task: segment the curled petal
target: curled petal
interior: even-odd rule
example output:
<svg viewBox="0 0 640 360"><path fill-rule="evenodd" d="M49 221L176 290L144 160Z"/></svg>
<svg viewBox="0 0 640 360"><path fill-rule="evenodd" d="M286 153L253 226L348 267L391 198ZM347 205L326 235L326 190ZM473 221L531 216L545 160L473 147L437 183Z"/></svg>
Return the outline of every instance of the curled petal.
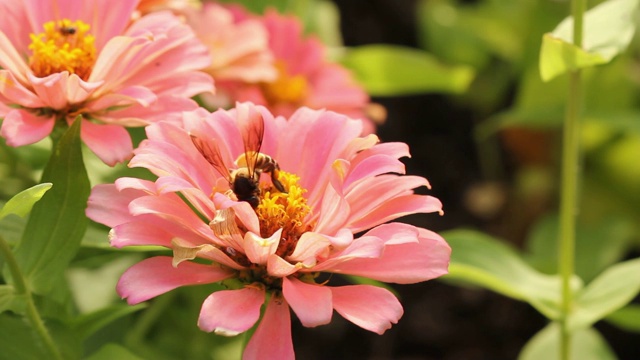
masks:
<svg viewBox="0 0 640 360"><path fill-rule="evenodd" d="M144 301L167 292L181 286L211 283L217 282L226 279L233 275L232 271L224 270L218 266L206 265L190 262L181 263L176 269L172 265L172 257L160 256L146 259L130 267L121 277L116 287L117 292L122 298L126 298L128 303L133 305Z"/></svg>
<svg viewBox="0 0 640 360"><path fill-rule="evenodd" d="M267 270L269 275L276 277L283 277L288 276L298 271L302 267L299 265L294 265L281 258L281 257L275 254L273 254L268 257L267 262Z"/></svg>
<svg viewBox="0 0 640 360"><path fill-rule="evenodd" d="M234 336L250 329L258 320L260 316L260 309L265 299L265 293L263 289L249 286L239 290L225 290L212 293L204 302L201 309L198 321L198 326L204 331L213 332L220 335L229 336Z"/></svg>
<svg viewBox="0 0 640 360"><path fill-rule="evenodd" d="M403 310L401 305L397 298L389 291L385 289L369 285L351 285L353 286L330 287L333 297L333 306L336 311L346 319L365 329L382 335L387 329L391 328L392 324L396 324L403 314Z"/></svg>
<svg viewBox="0 0 640 360"><path fill-rule="evenodd" d="M268 257L276 252L282 232L281 228L270 237L265 239L251 232L246 232L244 239L244 248L247 256L252 263L257 264L266 264Z"/></svg>
<svg viewBox="0 0 640 360"><path fill-rule="evenodd" d="M313 232L307 232L302 234L298 242L294 251L287 259L293 261L306 262L304 263L310 264L309 259L312 259L311 265L315 265L315 258L318 256L327 256L331 243L329 239L321 234Z"/></svg>
<svg viewBox="0 0 640 360"><path fill-rule="evenodd" d="M243 354L243 360L270 359L287 360L291 360L295 359L295 355L291 335L291 324L289 307L285 299L274 294L269 301L262 320L247 345Z"/></svg>
<svg viewBox="0 0 640 360"><path fill-rule="evenodd" d="M283 293L289 304L303 325L307 327L313 327L330 323L333 311L331 290L327 287L320 285L309 284L294 278L285 277L283 280Z"/></svg>

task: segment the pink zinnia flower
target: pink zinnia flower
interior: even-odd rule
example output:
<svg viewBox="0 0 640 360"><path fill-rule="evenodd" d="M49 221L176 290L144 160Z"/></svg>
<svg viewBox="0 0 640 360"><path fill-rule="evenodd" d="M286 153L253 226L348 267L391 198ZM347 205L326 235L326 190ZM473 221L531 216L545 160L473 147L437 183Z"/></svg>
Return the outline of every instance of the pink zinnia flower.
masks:
<svg viewBox="0 0 640 360"><path fill-rule="evenodd" d="M279 14L275 11L267 11L262 20L269 34L269 46L275 58L275 66L278 72L277 78L273 81L267 81L254 84L235 82L220 82L217 87L223 92L228 93L231 100L240 102L249 101L266 106L273 114L289 117L302 105L314 109L325 109L344 114L352 118L364 120L364 134L374 133L373 123L366 116L365 111L369 101L368 95L354 80L348 70L338 64L330 62L326 59L325 47L317 38L304 36L301 23L296 17Z"/></svg>
<svg viewBox="0 0 640 360"><path fill-rule="evenodd" d="M50 134L57 120L71 122L80 114L83 119L81 137L88 147L109 165L126 160L132 153L131 139L123 126L143 126L158 120L177 117L181 111L198 107L190 97L200 93L214 90L209 74L196 71L209 65L210 61L207 50L196 38L190 28L170 12L155 13L130 21L138 0L111 1L107 0L28 0L24 1L0 0L0 10L12 21L2 21L0 27L0 101L12 109L0 113L4 120L0 131L11 147L35 143Z"/></svg>
<svg viewBox="0 0 640 360"><path fill-rule="evenodd" d="M206 70L217 81L240 81L244 83L255 83L275 80L277 72L273 64L273 57L269 49L267 30L258 19L250 18L241 8L236 7L234 12L218 4L208 2L203 4L200 9L190 9L183 12L186 17L188 23L193 29L198 37L209 49L212 59L212 63Z"/></svg>
<svg viewBox="0 0 640 360"><path fill-rule="evenodd" d="M170 10L180 12L190 8L198 8L201 4L199 0L139 0L139 5L138 3L137 9L140 13L145 14L158 11L165 10Z"/></svg>
<svg viewBox="0 0 640 360"><path fill-rule="evenodd" d="M360 137L363 123L332 112L301 108L288 119L273 116L263 107L245 103L230 111L220 110L212 114L201 109L184 115L182 127L166 122L149 125L147 136L129 165L148 168L160 178L154 182L122 177L116 183L96 186L89 200L87 215L92 219L111 227L110 240L113 246L158 245L173 249L173 257L159 256L146 259L126 270L117 286L117 292L131 304L139 303L181 286L224 281L229 289L212 293L203 303L198 323L200 329L232 336L248 330L259 320L261 305L268 299L265 312L244 353L244 359L289 359L294 357L290 328L290 307L304 326L313 327L331 322L333 310L362 328L382 334L404 314L401 304L389 290L369 285L329 286L326 273L351 274L387 282L406 284L428 280L447 273L450 248L440 236L429 230L391 221L407 214L441 212L441 203L434 197L414 194L413 188L428 185L427 179L416 176L402 176L405 166L397 159L410 155L404 143L379 144L376 135ZM243 181L237 180L253 163L244 145L253 144L260 134L265 135L255 169L262 170L254 207Z"/></svg>

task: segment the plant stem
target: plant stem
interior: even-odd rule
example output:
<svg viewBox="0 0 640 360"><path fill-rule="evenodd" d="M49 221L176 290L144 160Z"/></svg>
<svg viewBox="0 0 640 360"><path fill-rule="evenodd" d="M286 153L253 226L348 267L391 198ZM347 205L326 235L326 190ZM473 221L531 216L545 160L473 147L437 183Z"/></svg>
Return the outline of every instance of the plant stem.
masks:
<svg viewBox="0 0 640 360"><path fill-rule="evenodd" d="M9 245L4 238L0 236L0 250L7 263L13 279L14 281L14 287L17 295L24 295L26 306L26 315L37 333L40 337L48 351L52 359L61 360L63 359L57 347L45 326L43 321L35 305L30 291L17 262Z"/></svg>
<svg viewBox="0 0 640 360"><path fill-rule="evenodd" d="M560 207L559 250L559 269L562 281L562 307L560 353L560 358L564 360L570 360L571 334L568 325L569 315L572 310L573 299L570 282L574 272L575 262L575 239L576 219L578 212L578 189L580 154L579 144L580 128L580 120L582 105L582 82L580 69L569 73L569 91L563 131L562 170ZM573 44L582 48L583 28L583 18L586 5L584 0L572 0L571 7L574 22L573 33Z"/></svg>

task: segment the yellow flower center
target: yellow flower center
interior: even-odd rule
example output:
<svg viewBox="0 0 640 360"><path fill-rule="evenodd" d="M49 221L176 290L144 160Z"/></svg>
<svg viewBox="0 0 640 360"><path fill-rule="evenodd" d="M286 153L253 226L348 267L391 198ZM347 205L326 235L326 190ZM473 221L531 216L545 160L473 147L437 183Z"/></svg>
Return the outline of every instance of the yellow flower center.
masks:
<svg viewBox="0 0 640 360"><path fill-rule="evenodd" d="M308 83L304 76L300 75L293 75L289 74L284 63L280 62L275 64L278 71L278 76L275 81L261 84L261 87L265 98L270 105L281 103L289 103L301 105L303 101L307 96L308 92Z"/></svg>
<svg viewBox="0 0 640 360"><path fill-rule="evenodd" d="M304 196L307 190L298 185L299 177L293 174L283 171L278 171L278 179L283 186L286 192L280 192L271 187L261 187L260 202L256 210L260 223L261 236L265 237L269 237L279 229L283 229L282 236L276 253L282 257L291 254L295 248L298 240L303 233L309 230L308 226L304 221L311 210Z"/></svg>
<svg viewBox="0 0 640 360"><path fill-rule="evenodd" d="M43 25L44 32L37 34L30 34L31 42L29 48L32 52L29 62L31 69L37 77L45 77L52 74L64 71L77 75L84 80L88 79L96 59L95 37L89 33L90 25L78 20L73 22L67 19L56 21L49 21Z"/></svg>

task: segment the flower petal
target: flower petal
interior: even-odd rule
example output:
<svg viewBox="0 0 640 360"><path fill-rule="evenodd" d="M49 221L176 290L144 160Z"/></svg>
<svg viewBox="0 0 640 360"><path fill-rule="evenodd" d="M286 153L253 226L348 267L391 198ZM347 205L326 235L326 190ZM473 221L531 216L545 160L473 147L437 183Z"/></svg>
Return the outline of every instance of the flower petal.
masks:
<svg viewBox="0 0 640 360"><path fill-rule="evenodd" d="M396 324L403 314L403 309L399 301L390 291L382 288L369 285L351 285L353 286L330 287L333 297L333 306L336 311L346 319L365 329L382 335L387 329L391 328L392 324Z"/></svg>
<svg viewBox="0 0 640 360"><path fill-rule="evenodd" d="M211 283L220 281L230 277L234 273L216 266L187 262L181 264L176 269L172 265L172 257L161 256L146 259L130 267L121 277L116 287L117 292L122 298L126 298L128 303L132 305L145 301L149 299L167 292L181 286Z"/></svg>
<svg viewBox="0 0 640 360"><path fill-rule="evenodd" d="M198 326L204 331L213 332L219 335L230 336L234 336L250 329L258 320L260 316L260 309L265 299L265 293L263 289L249 286L239 290L227 290L217 291L208 296L204 302L201 309L198 321Z"/></svg>
<svg viewBox="0 0 640 360"><path fill-rule="evenodd" d="M445 240L436 233L417 227L418 233L418 242L406 242L399 244L394 244L390 240L391 245L385 245L381 258L355 258L339 263L333 264L329 271L362 276L382 281L404 284L421 282L438 277L447 273L451 250Z"/></svg>
<svg viewBox="0 0 640 360"><path fill-rule="evenodd" d="M131 138L129 134L123 127L115 125L108 125L96 124L89 121L83 120L81 131L81 138L92 151L104 162L109 166L113 166L117 163L123 162L128 159L133 155L133 146Z"/></svg>
<svg viewBox="0 0 640 360"><path fill-rule="evenodd" d="M266 264L268 257L276 252L280 239L282 233L282 229L280 229L268 238L263 238L251 232L246 232L244 239L244 248L247 256L252 263L257 264Z"/></svg>
<svg viewBox="0 0 640 360"><path fill-rule="evenodd" d="M272 295L261 321L246 347L243 354L243 360L273 359L284 360L295 360L295 355L292 341L291 330L291 323L289 307L285 299L276 295Z"/></svg>
<svg viewBox="0 0 640 360"><path fill-rule="evenodd" d="M314 327L330 323L333 311L331 290L327 287L320 285L315 285L306 283L294 278L284 277L282 286L283 294L289 304L303 325L307 327Z"/></svg>
<svg viewBox="0 0 640 360"><path fill-rule="evenodd" d="M0 131L1 135L5 138L8 146L20 146L34 143L44 138L51 133L55 122L53 117L46 117L38 116L32 113L22 109L13 109L8 112L3 121Z"/></svg>

